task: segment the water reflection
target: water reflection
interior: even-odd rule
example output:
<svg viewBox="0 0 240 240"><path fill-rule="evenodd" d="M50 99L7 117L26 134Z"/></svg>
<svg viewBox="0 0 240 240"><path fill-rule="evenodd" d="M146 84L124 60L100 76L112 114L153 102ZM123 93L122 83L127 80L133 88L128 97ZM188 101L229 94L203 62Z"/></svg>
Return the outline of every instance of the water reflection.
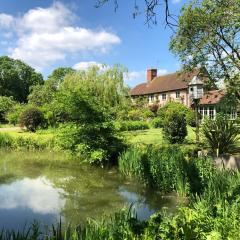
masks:
<svg viewBox="0 0 240 240"><path fill-rule="evenodd" d="M60 193L64 193L62 189L54 188L49 180L44 177L40 177L33 179L25 178L21 180L17 180L17 181L10 184L6 184L0 185L0 209L6 209L4 210L10 209L23 208L21 209L27 208L31 210L32 212L42 214L54 214L59 213L59 209L63 207L65 203L65 199L60 198Z"/></svg>
<svg viewBox="0 0 240 240"><path fill-rule="evenodd" d="M70 167L50 167L49 165L35 164L36 152L32 156L32 162L20 161L24 153L18 153L17 158L15 153L0 153L0 228L15 229L21 229L25 223L30 222L36 219L45 224L50 224L56 222L61 216L64 221L76 225L85 222L87 218L96 218L113 213L134 202L138 216L143 219L148 217L157 210L166 205L171 207L176 205L176 202L162 199L161 195L143 187L140 183L123 179L115 169L109 171L88 166Z"/></svg>

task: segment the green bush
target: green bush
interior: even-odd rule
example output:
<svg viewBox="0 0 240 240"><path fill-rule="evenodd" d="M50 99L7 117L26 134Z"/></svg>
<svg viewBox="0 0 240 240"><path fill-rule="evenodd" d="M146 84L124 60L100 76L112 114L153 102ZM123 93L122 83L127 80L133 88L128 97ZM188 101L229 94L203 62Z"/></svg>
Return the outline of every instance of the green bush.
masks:
<svg viewBox="0 0 240 240"><path fill-rule="evenodd" d="M168 102L162 107L158 109L157 115L158 115L160 119L164 120L166 116L166 114L170 111L181 113L183 115L185 115L185 117L187 124L193 127L195 127L196 123L195 118L195 113L194 111L183 104L178 102Z"/></svg>
<svg viewBox="0 0 240 240"><path fill-rule="evenodd" d="M25 105L17 104L7 112L6 116L6 120L11 124L15 125L19 123L20 121L20 117L25 108Z"/></svg>
<svg viewBox="0 0 240 240"><path fill-rule="evenodd" d="M182 143L187 135L187 126L185 116L183 113L173 110L168 110L166 113L165 118L163 122L163 132L165 139L166 139L171 143L173 144L178 143Z"/></svg>
<svg viewBox="0 0 240 240"><path fill-rule="evenodd" d="M205 119L204 123L202 125L202 132L211 150L213 150L215 154L216 153L218 152L219 154L226 153L231 153L236 151L237 150L237 144L239 137L240 132L240 128L238 124L234 121L230 120L228 116L223 114L217 114L216 119Z"/></svg>
<svg viewBox="0 0 240 240"><path fill-rule="evenodd" d="M149 129L149 124L147 122L143 121L122 121L118 123L118 127L120 131L127 131L144 130Z"/></svg>
<svg viewBox="0 0 240 240"><path fill-rule="evenodd" d="M153 118L154 117L154 113L148 108L139 109L137 108L138 109L133 109L128 112L127 116L128 120L135 121L141 121L146 120L150 118Z"/></svg>
<svg viewBox="0 0 240 240"><path fill-rule="evenodd" d="M83 160L87 162L96 164L101 165L109 163L114 164L118 156L123 150L125 146L122 142L120 138L116 135L115 129L112 123L110 121L109 123L105 122L104 124L96 124L88 125L81 127L73 123L64 124L59 128L57 137L56 142L56 146L61 149L70 151L75 154Z"/></svg>
<svg viewBox="0 0 240 240"><path fill-rule="evenodd" d="M34 107L29 107L31 108L27 108L24 112L23 111L20 117L20 122L21 126L25 126L29 131L33 132L37 131L35 130L44 123L44 118L43 114L39 109Z"/></svg>
<svg viewBox="0 0 240 240"><path fill-rule="evenodd" d="M151 126L154 128L162 128L163 126L163 120L158 117L154 118L151 122Z"/></svg>

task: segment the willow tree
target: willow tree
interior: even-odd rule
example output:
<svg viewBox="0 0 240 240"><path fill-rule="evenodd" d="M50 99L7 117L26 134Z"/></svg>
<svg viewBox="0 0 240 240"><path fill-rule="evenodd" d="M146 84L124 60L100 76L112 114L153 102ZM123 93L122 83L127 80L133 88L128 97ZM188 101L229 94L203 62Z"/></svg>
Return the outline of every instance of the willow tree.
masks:
<svg viewBox="0 0 240 240"><path fill-rule="evenodd" d="M123 148L122 142L118 136L113 121L115 114L127 104L128 98L127 99L128 89L124 86L123 75L124 71L121 67L117 66L109 69L106 67L104 71L97 67L93 67L86 71L81 71L70 74L66 76L57 93L54 101L56 110L59 112L67 126L60 135L60 143L62 148L69 149L78 154L86 160L92 163L104 164L112 162L116 160L118 155Z"/></svg>
<svg viewBox="0 0 240 240"><path fill-rule="evenodd" d="M130 100L129 96L129 91L128 87L124 84L124 76L126 72L126 69L118 65L116 65L111 68L104 66L101 68L97 66L92 67L86 71L78 71L74 73L67 75L64 80L61 86L61 89L69 89L80 90L88 93L89 98L95 99L101 106L109 112L115 113L125 107L129 106Z"/></svg>
<svg viewBox="0 0 240 240"><path fill-rule="evenodd" d="M240 19L240 0L196 0L198 1L193 1L182 9L182 13L180 17L177 30L170 43L170 49L177 55L178 55L185 69L190 70L196 67L203 67L208 70L208 74L212 81L224 81L230 95L235 95L235 99L240 100Z"/></svg>

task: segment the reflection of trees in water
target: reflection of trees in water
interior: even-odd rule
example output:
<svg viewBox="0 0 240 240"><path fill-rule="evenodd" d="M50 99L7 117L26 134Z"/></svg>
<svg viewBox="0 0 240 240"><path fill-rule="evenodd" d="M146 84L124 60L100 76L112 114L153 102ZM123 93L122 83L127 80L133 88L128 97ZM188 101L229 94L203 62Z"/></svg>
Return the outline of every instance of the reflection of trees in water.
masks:
<svg viewBox="0 0 240 240"><path fill-rule="evenodd" d="M66 222L70 222L73 224L79 224L89 217L93 218L97 218L103 215L109 215L123 208L128 203L130 206L132 200L147 206L150 211L154 211L159 209L163 206L167 206L170 210L175 208L177 199L175 196L170 198L163 198L161 194L147 188L142 184L138 182L123 178L115 169L108 170L94 167L87 165L78 166L62 165L62 167L58 167L34 162L35 154L30 152L24 153L13 152L13 153L4 154L0 153L0 171L4 170L11 180L12 181L26 177L33 179L44 175L49 181L47 184L51 184L54 189L61 189L64 191L59 191L59 196L65 203L61 210L61 214L65 218ZM32 162L19 160L24 159L25 154L30 154L27 159L31 158ZM49 159L49 153L40 157ZM51 163L51 158L48 162Z"/></svg>
<svg viewBox="0 0 240 240"><path fill-rule="evenodd" d="M94 218L100 217L104 214L109 215L119 209L123 208L125 203L124 199L118 192L120 181L117 171L107 171L102 169L96 168L89 166L83 166L75 168L58 169L57 171L53 171L50 169L44 169L44 175L53 183L55 187L63 189L65 191L60 196L65 199L65 204L62 210L62 214L66 221L74 224L79 223L83 221L89 217Z"/></svg>

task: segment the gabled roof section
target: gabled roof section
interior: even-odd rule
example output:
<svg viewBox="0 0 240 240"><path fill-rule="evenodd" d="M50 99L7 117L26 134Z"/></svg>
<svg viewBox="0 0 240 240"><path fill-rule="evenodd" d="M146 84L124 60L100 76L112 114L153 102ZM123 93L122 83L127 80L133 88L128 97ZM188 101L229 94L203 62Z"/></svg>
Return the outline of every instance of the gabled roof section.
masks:
<svg viewBox="0 0 240 240"><path fill-rule="evenodd" d="M193 77L198 75L199 74L199 70L197 69L192 72L186 73L178 73L178 72L161 76L154 78L151 82L147 83L143 83L138 85L130 90L130 95L132 96L136 96L150 94L172 91L183 89L187 89L190 82L193 78Z"/></svg>
<svg viewBox="0 0 240 240"><path fill-rule="evenodd" d="M213 90L205 93L204 94L200 101L200 105L210 105L219 103L222 98L225 94L225 91L223 90Z"/></svg>

